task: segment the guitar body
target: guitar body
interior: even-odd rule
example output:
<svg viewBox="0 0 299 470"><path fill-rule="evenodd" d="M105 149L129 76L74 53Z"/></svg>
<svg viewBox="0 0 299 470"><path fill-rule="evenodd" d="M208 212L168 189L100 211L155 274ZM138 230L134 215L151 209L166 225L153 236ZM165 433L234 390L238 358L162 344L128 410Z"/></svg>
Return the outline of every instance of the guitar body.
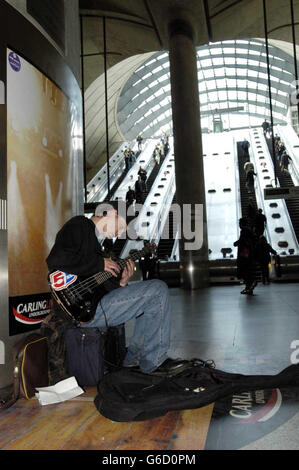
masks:
<svg viewBox="0 0 299 470"><path fill-rule="evenodd" d="M52 294L56 301L64 311L73 317L78 321L83 322L88 322L94 317L96 310L99 301L106 292L101 285L89 287L88 279L57 270L49 274L48 279Z"/></svg>
<svg viewBox="0 0 299 470"><path fill-rule="evenodd" d="M85 278L72 274L67 273L60 270L56 270L48 274L48 281L53 296L62 309L76 320L80 322L88 322L93 319L98 304L101 298L107 293L102 284L113 276L108 272L100 272ZM121 269L121 272L125 267L128 259L135 260L151 252L156 245L150 245L139 251L134 250L130 256L125 259L121 259L115 260ZM118 279L120 279L120 274Z"/></svg>

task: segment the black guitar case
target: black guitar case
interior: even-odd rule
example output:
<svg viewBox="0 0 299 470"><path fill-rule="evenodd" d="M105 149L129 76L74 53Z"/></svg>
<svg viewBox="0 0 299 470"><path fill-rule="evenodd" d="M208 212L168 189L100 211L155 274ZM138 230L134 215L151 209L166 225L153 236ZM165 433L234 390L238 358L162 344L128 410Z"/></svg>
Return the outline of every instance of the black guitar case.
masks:
<svg viewBox="0 0 299 470"><path fill-rule="evenodd" d="M98 385L98 394L94 401L95 406L103 416L117 422L140 421L147 420L165 415L168 411L200 408L232 394L265 389L299 386L299 364L289 366L277 375L245 375L225 372L209 366L205 362L198 359L191 359L190 367L175 377L159 377L141 373L135 370L123 368L117 371L108 373Z"/></svg>

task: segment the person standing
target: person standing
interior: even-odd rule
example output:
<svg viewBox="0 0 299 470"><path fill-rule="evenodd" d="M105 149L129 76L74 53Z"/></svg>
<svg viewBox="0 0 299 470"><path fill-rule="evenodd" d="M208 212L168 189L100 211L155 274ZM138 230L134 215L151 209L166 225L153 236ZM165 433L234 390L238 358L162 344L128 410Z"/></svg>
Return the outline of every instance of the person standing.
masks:
<svg viewBox="0 0 299 470"><path fill-rule="evenodd" d="M241 145L243 152L243 154L244 158L249 159L249 150L250 144L246 138L244 136L244 139Z"/></svg>
<svg viewBox="0 0 299 470"><path fill-rule="evenodd" d="M145 256L140 259L139 264L142 272L143 280L147 280L154 279L156 276L156 260L157 262L156 256L152 253L147 253ZM144 247L148 247L150 246L150 242L146 240L144 240Z"/></svg>
<svg viewBox="0 0 299 470"><path fill-rule="evenodd" d="M135 163L136 161L136 157L134 152L132 151L134 150L129 149L129 165L131 169L132 167Z"/></svg>
<svg viewBox="0 0 299 470"><path fill-rule="evenodd" d="M146 190L145 184L143 180L142 182L141 176L139 174L138 179L135 183L135 190L136 202L140 204L142 204L144 201L144 197Z"/></svg>
<svg viewBox="0 0 299 470"><path fill-rule="evenodd" d="M134 190L131 189L131 185L130 187L129 185L128 190L126 194L126 202L128 206L129 206L134 203L134 202L136 198Z"/></svg>
<svg viewBox="0 0 299 470"><path fill-rule="evenodd" d="M239 221L239 226L241 230L239 239L235 243L234 241L234 246L238 247L237 262L237 275L239 279L243 279L245 284L245 288L241 292L241 294L245 294L252 295L253 291L257 284L255 277L254 270L254 265L255 239L254 235L252 231L248 226L247 219L243 217Z"/></svg>
<svg viewBox="0 0 299 470"><path fill-rule="evenodd" d="M123 153L124 153L125 167L126 172L128 172L129 168L130 168L129 161L129 154L127 148L126 148Z"/></svg>
<svg viewBox="0 0 299 470"><path fill-rule="evenodd" d="M255 205L252 197L249 197L249 201L247 209L247 215L248 223L249 227L253 230L255 225L255 221L257 213Z"/></svg>
<svg viewBox="0 0 299 470"><path fill-rule="evenodd" d="M263 213L262 209L258 209L258 211L255 218L254 227L255 233L257 237L259 237L263 235L265 228L266 223L267 221L266 217Z"/></svg>
<svg viewBox="0 0 299 470"><path fill-rule="evenodd" d="M268 132L269 135L270 133L270 124L265 118L265 120L262 124L263 131L265 138Z"/></svg>
<svg viewBox="0 0 299 470"><path fill-rule="evenodd" d="M247 171L246 178L246 186L249 194L250 192L250 194L254 193L254 176L256 176L256 173L251 169Z"/></svg>
<svg viewBox="0 0 299 470"><path fill-rule="evenodd" d="M254 175L256 175L256 173L254 171L254 166L252 162L248 161L244 164L244 168L246 175L246 182L245 184L249 194L254 192Z"/></svg>
<svg viewBox="0 0 299 470"><path fill-rule="evenodd" d="M292 161L291 157L284 151L281 156L280 162L281 166L281 171L288 173L288 168L290 161Z"/></svg>
<svg viewBox="0 0 299 470"><path fill-rule="evenodd" d="M269 264L271 260L270 252L274 255L278 254L277 253L267 241L265 237L263 235L259 237L256 248L256 258L259 264L260 264L262 275L262 282L265 286L265 284L269 284Z"/></svg>
<svg viewBox="0 0 299 470"><path fill-rule="evenodd" d="M285 150L286 150L284 145L282 141L279 141L276 148L276 157L277 161L281 163L281 159L283 154L284 154Z"/></svg>
<svg viewBox="0 0 299 470"><path fill-rule="evenodd" d="M144 169L140 166L138 173L138 174L141 178L141 179L144 183L145 185L146 183L147 177L147 173L145 169Z"/></svg>
<svg viewBox="0 0 299 470"><path fill-rule="evenodd" d="M136 139L136 140L138 144L138 151L142 151L142 145L143 139L141 135L139 134Z"/></svg>

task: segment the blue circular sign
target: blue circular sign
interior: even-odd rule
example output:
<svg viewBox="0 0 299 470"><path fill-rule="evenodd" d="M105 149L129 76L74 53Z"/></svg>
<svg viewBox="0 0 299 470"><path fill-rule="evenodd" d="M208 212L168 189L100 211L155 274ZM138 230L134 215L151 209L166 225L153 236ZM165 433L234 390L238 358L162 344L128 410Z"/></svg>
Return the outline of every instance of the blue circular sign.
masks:
<svg viewBox="0 0 299 470"><path fill-rule="evenodd" d="M8 58L10 65L13 70L17 72L20 71L21 67L21 62L19 57L16 53L12 52L10 52Z"/></svg>

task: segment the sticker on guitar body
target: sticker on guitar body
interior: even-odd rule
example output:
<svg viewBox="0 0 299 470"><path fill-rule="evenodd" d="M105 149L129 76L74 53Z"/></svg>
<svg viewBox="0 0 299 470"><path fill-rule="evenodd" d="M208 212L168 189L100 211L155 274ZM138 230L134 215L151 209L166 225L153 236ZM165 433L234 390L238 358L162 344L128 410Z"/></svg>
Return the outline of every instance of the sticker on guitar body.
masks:
<svg viewBox="0 0 299 470"><path fill-rule="evenodd" d="M58 270L50 274L49 278L51 286L56 291L64 289L74 282L76 281L77 277L76 275L66 273Z"/></svg>

